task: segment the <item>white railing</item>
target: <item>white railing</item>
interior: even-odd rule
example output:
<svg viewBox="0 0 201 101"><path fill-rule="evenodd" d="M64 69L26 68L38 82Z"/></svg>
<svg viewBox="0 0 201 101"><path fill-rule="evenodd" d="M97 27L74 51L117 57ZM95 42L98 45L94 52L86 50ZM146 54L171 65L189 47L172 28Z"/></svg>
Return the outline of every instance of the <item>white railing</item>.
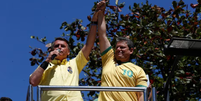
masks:
<svg viewBox="0 0 201 101"><path fill-rule="evenodd" d="M33 86L30 84L29 84L27 92L26 101L33 101Z"/></svg>
<svg viewBox="0 0 201 101"><path fill-rule="evenodd" d="M37 87L37 101L41 101L41 99L42 91L46 91L50 90L55 91L116 91L120 92L125 91L123 92L127 91L131 92L135 91L136 92L141 92L141 90L144 94L144 100L147 101L148 101L147 92L147 88L145 87L109 87L93 86L48 86L40 85L38 86ZM26 101L33 101L33 87L30 85L29 85L27 94L27 98ZM156 91L152 92L152 93L156 93L154 92ZM153 97L155 97L154 95ZM155 101L154 99L153 101Z"/></svg>

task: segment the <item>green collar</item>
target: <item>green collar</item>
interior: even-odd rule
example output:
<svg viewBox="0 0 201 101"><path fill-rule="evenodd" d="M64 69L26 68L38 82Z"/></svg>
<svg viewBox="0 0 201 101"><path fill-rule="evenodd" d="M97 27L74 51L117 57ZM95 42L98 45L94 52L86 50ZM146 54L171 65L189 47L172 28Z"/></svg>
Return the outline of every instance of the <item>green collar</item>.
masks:
<svg viewBox="0 0 201 101"><path fill-rule="evenodd" d="M117 60L118 65L122 65L120 64L131 62L131 61L124 62L118 61Z"/></svg>

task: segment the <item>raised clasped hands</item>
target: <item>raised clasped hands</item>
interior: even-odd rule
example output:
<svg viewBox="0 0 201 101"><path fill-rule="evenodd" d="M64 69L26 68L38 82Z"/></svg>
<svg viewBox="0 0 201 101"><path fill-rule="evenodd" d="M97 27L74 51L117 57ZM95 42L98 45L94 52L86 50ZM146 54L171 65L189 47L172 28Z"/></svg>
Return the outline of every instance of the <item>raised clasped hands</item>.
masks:
<svg viewBox="0 0 201 101"><path fill-rule="evenodd" d="M105 11L106 6L106 2L107 1L103 0L98 3L97 4L96 10L93 16L92 21L97 21L98 17L99 12L100 13L104 13Z"/></svg>

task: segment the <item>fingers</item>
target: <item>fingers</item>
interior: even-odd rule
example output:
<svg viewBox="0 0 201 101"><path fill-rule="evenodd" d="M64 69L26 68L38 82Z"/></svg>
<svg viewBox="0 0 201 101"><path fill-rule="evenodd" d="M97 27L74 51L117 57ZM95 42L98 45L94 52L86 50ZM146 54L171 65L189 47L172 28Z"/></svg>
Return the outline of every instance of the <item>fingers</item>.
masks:
<svg viewBox="0 0 201 101"><path fill-rule="evenodd" d="M58 55L59 55L60 51L59 53L60 50L56 49L53 51L52 51L51 55L55 54Z"/></svg>
<svg viewBox="0 0 201 101"><path fill-rule="evenodd" d="M100 12L104 12L100 10L99 10L95 12L93 16L91 21L97 21L98 20L98 16Z"/></svg>
<svg viewBox="0 0 201 101"><path fill-rule="evenodd" d="M49 62L53 59L51 59L54 54L57 56L58 56L60 52L59 51L55 49L54 51L51 51L47 58L48 62Z"/></svg>
<svg viewBox="0 0 201 101"><path fill-rule="evenodd" d="M98 18L99 13L103 11L99 10L93 15Z"/></svg>
<svg viewBox="0 0 201 101"><path fill-rule="evenodd" d="M97 10L96 11L102 10L103 11L104 11L106 6L106 2L104 1L100 1L102 2L97 3Z"/></svg>
<svg viewBox="0 0 201 101"><path fill-rule="evenodd" d="M106 6L104 5L107 4L103 1L99 2L97 6L100 7Z"/></svg>
<svg viewBox="0 0 201 101"><path fill-rule="evenodd" d="M97 7L98 7L105 3L105 1L100 1L102 2L97 3Z"/></svg>
<svg viewBox="0 0 201 101"><path fill-rule="evenodd" d="M91 21L97 21L98 19L98 17L99 13L103 13L103 15L106 7L106 0L102 0L104 1L99 1L101 2L97 3L96 10L93 16Z"/></svg>

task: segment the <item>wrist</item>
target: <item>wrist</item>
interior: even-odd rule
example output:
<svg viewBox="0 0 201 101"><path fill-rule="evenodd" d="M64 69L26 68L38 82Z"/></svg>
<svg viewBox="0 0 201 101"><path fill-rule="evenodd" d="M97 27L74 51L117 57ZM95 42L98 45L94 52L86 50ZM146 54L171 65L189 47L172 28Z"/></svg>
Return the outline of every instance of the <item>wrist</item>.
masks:
<svg viewBox="0 0 201 101"><path fill-rule="evenodd" d="M49 62L47 63L51 62L51 59L48 57L45 61Z"/></svg>
<svg viewBox="0 0 201 101"><path fill-rule="evenodd" d="M45 61L39 66L45 70L48 66L49 62Z"/></svg>
<svg viewBox="0 0 201 101"><path fill-rule="evenodd" d="M97 25L99 23L96 21L91 21L90 25Z"/></svg>
<svg viewBox="0 0 201 101"><path fill-rule="evenodd" d="M98 20L97 16L95 15L94 14L91 20L91 22L97 22Z"/></svg>

